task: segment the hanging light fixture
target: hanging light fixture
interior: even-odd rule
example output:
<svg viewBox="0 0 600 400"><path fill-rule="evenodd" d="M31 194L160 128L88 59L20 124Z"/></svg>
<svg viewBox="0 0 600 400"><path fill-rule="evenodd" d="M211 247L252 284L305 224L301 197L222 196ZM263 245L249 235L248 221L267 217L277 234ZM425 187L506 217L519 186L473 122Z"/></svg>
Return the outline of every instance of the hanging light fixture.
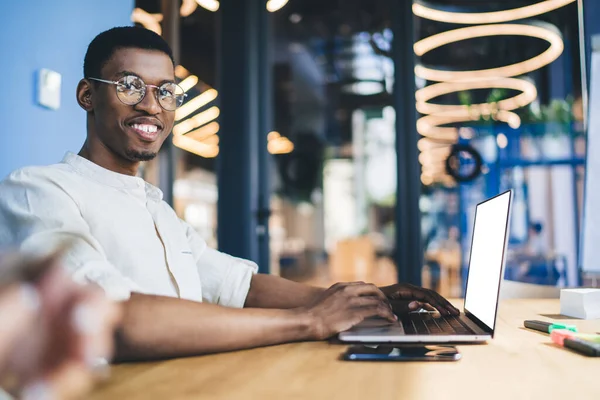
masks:
<svg viewBox="0 0 600 400"><path fill-rule="evenodd" d="M205 9L209 11L215 12L219 9L220 5L219 1L215 0L196 0L197 4Z"/></svg>
<svg viewBox="0 0 600 400"><path fill-rule="evenodd" d="M182 0L181 6L180 9L180 15L183 17L187 17L193 13L196 9L198 5L198 3L194 0Z"/></svg>
<svg viewBox="0 0 600 400"><path fill-rule="evenodd" d="M519 20L536 16L549 12L574 2L577 0L547 0L526 6L500 11L476 13L468 13L450 12L432 8L418 2L414 3L412 8L414 15L422 18L440 22L459 24L487 24Z"/></svg>
<svg viewBox="0 0 600 400"><path fill-rule="evenodd" d="M558 58L565 49L561 34L555 26L547 23L505 23L543 14L571 3L576 0L547 0L526 6L502 11L478 13L468 13L452 12L434 9L418 1L413 6L414 15L435 21L468 25L475 25L447 31L425 38L415 43L414 51L417 56L422 56L433 50L448 44L479 37L498 36L522 36L535 38L547 41L550 45L545 51L527 60L495 68L466 71L452 71L419 65L415 66L415 76L428 81L438 82L419 90L415 93L417 110L424 115L417 122L417 132L424 137L418 141L418 147L421 153L419 159L422 166L421 182L426 186L435 182L451 184L452 180L441 166L451 147L458 139L461 131L455 127L445 125L475 121L484 118L504 122L513 128L519 127L522 121L513 111L529 104L537 98L537 90L531 81L515 78L544 67ZM482 103L469 106L457 104L435 104L430 101L436 97L460 91L502 88L520 91L520 94L492 103Z"/></svg>
<svg viewBox="0 0 600 400"><path fill-rule="evenodd" d="M534 101L537 97L537 90L534 84L530 81L525 79L507 78L484 78L482 79L467 81L457 81L436 83L418 90L415 95L417 103L416 106L418 112L422 114L431 114L449 111L461 111L478 109L482 112L485 107L489 108L491 104L487 103L468 105L457 105L435 104L429 102L431 99L452 93L480 89L508 89L521 91L521 94L501 100L496 103L498 109L511 111L527 105Z"/></svg>
<svg viewBox="0 0 600 400"><path fill-rule="evenodd" d="M207 144L193 139L186 136L173 136L172 141L174 145L182 149L190 152L202 157L207 158L212 158L216 157L219 153L219 146L212 144Z"/></svg>
<svg viewBox="0 0 600 400"><path fill-rule="evenodd" d="M195 75L188 75L183 81L179 82L179 85L183 90L185 92L189 91L192 88L197 84L199 80L197 76Z"/></svg>
<svg viewBox="0 0 600 400"><path fill-rule="evenodd" d="M201 141L205 140L206 138L217 134L220 128L219 122L214 121L188 133L185 136L192 138L196 140Z"/></svg>
<svg viewBox="0 0 600 400"><path fill-rule="evenodd" d="M192 14L196 10L197 6L201 6L203 8L209 11L215 12L219 10L220 6L220 2L217 0L183 0L180 9L180 16L186 17ZM267 0L266 7L269 12L275 12L279 10L285 6L290 0Z"/></svg>
<svg viewBox="0 0 600 400"><path fill-rule="evenodd" d="M268 0L266 6L267 10L270 12L275 12L279 10L285 6L288 2L290 0Z"/></svg>
<svg viewBox="0 0 600 400"><path fill-rule="evenodd" d="M284 154L291 153L294 149L294 144L287 138L283 136L277 131L271 131L267 136L268 141L267 146L269 153L274 154Z"/></svg>
<svg viewBox="0 0 600 400"><path fill-rule="evenodd" d="M160 23L163 18L163 14L151 14L140 8L134 8L131 15L131 22L138 23L145 28L154 32L161 36L162 30Z"/></svg>
<svg viewBox="0 0 600 400"><path fill-rule="evenodd" d="M443 32L418 41L414 46L414 51L417 56L422 56L435 49L448 44L479 37L496 36L523 36L541 39L547 41L550 45L547 50L527 60L520 62L500 67L480 70L452 71L430 68L418 64L415 68L415 76L431 81L471 80L476 78L495 77L510 77L523 75L541 68L557 59L565 49L560 33L552 24L537 24L506 24L471 26Z"/></svg>
<svg viewBox="0 0 600 400"><path fill-rule="evenodd" d="M194 129L214 120L219 116L220 112L219 107L213 106L207 110L197 114L190 118L186 119L179 123L174 126L173 131L173 135L183 135Z"/></svg>
<svg viewBox="0 0 600 400"><path fill-rule="evenodd" d="M205 91L199 95L190 100L176 110L175 116L175 120L179 121L183 119L205 105L216 99L218 95L217 89L212 88Z"/></svg>

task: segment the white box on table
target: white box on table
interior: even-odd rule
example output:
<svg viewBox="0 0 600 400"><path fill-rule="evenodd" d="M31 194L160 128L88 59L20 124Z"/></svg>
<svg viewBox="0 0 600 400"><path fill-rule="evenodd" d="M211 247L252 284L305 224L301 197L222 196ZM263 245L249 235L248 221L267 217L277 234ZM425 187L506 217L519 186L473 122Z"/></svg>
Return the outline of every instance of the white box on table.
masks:
<svg viewBox="0 0 600 400"><path fill-rule="evenodd" d="M562 289L560 293L560 298L561 314L567 316L584 319L595 319L600 318L600 289Z"/></svg>

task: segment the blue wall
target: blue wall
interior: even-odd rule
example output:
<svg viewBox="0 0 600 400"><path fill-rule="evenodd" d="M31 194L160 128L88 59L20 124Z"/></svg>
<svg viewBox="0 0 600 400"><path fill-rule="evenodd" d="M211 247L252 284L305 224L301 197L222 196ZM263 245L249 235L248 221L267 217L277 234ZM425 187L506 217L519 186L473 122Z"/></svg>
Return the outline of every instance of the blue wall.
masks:
<svg viewBox="0 0 600 400"><path fill-rule="evenodd" d="M130 17L135 0L30 0L26 1L0 1L0 76L2 80L0 91L0 180L13 170L28 165L40 165L58 162L67 150L78 152L85 138L85 113L76 103L75 92L78 81L82 78L83 58L88 45L95 35L114 26L131 25ZM54 111L43 108L36 103L35 94L36 89L35 80L36 72L42 68L49 68L62 74L61 105L59 110Z"/></svg>

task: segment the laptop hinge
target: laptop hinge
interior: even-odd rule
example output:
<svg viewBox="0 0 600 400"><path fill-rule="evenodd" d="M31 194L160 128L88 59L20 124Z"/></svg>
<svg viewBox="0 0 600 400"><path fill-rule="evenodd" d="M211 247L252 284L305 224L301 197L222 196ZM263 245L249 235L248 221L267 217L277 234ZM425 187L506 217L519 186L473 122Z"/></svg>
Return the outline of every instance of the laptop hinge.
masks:
<svg viewBox="0 0 600 400"><path fill-rule="evenodd" d="M467 310L465 308L465 316L468 318L482 330L487 333L489 333L493 338L494 330L490 328L484 323L471 313Z"/></svg>

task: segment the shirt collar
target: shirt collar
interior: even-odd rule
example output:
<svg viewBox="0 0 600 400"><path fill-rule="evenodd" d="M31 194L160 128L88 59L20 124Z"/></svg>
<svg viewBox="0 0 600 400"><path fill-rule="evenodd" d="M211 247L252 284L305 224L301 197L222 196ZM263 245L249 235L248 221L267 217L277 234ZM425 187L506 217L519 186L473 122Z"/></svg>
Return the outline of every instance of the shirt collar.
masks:
<svg viewBox="0 0 600 400"><path fill-rule="evenodd" d="M143 180L142 178L118 173L104 168L96 164L91 161L71 152L67 152L61 162L72 166L79 174L105 185L117 188L130 190L144 188L146 193L150 196L158 200L162 200L163 194L161 190Z"/></svg>

